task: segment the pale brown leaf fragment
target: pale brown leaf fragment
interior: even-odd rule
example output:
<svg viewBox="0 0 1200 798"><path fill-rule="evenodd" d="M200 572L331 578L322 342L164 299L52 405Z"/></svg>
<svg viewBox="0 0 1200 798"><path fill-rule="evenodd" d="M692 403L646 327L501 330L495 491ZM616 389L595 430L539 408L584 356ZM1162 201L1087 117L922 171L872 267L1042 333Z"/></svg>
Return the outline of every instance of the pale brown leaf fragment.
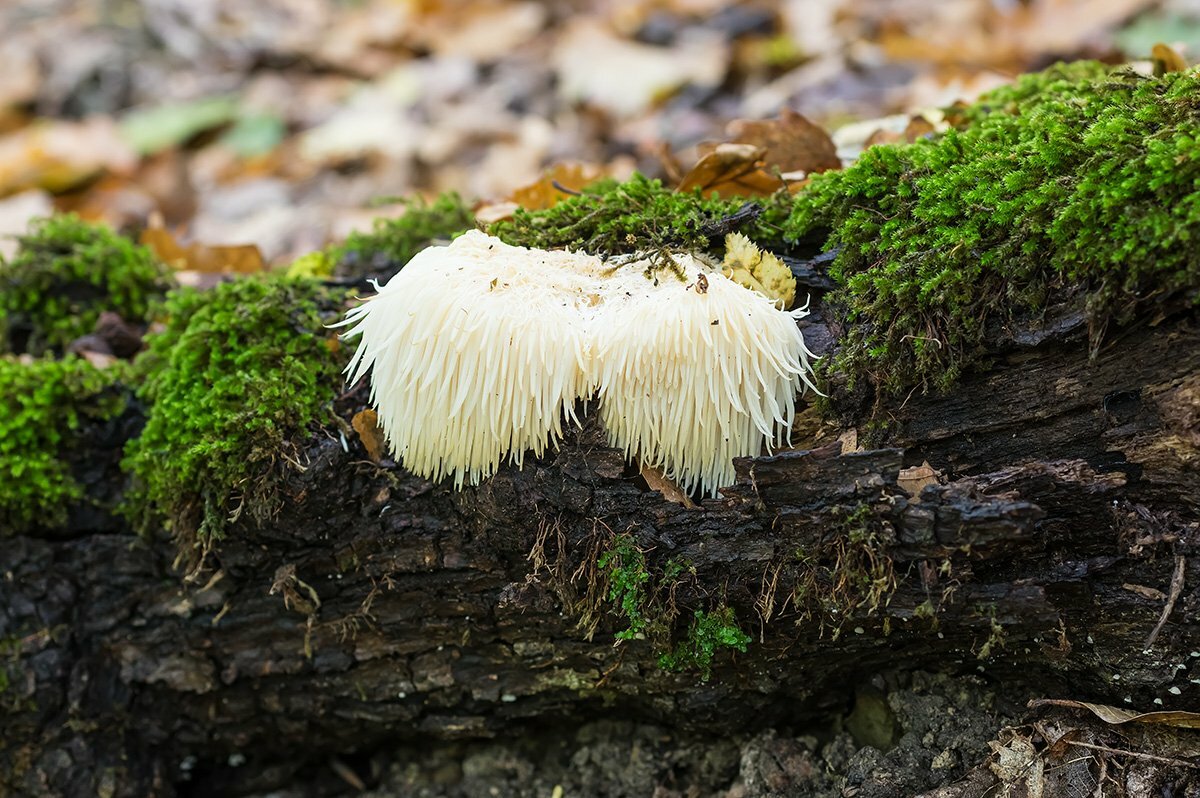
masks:
<svg viewBox="0 0 1200 798"><path fill-rule="evenodd" d="M587 187L604 176L604 168L595 165L579 162L563 162L546 169L538 180L513 191L508 200L527 210L540 210L547 209Z"/></svg>
<svg viewBox="0 0 1200 798"><path fill-rule="evenodd" d="M642 465L640 471L650 488L659 492L668 500L689 509L696 508L695 504L679 487L675 482L667 478L661 470L653 466Z"/></svg>
<svg viewBox="0 0 1200 798"><path fill-rule="evenodd" d="M358 434L371 460L377 463L382 460L384 451L384 440L382 432L378 424L378 419L375 410L367 408L354 415L351 421L351 425Z"/></svg>
<svg viewBox="0 0 1200 798"><path fill-rule="evenodd" d="M897 485L911 496L917 496L925 486L939 484L939 472L930 465L927 460L920 465L902 469L899 473L897 480Z"/></svg>
<svg viewBox="0 0 1200 798"><path fill-rule="evenodd" d="M1155 601L1163 601L1167 599L1167 594L1154 588L1147 586L1129 583L1124 583L1121 588L1147 599Z"/></svg>
<svg viewBox="0 0 1200 798"><path fill-rule="evenodd" d="M724 196L760 196L769 195L785 187L785 183L778 177L769 174L761 168L764 149L755 145L741 144L720 144L703 156L676 188L681 192L689 192L698 189L706 196L717 194Z"/></svg>

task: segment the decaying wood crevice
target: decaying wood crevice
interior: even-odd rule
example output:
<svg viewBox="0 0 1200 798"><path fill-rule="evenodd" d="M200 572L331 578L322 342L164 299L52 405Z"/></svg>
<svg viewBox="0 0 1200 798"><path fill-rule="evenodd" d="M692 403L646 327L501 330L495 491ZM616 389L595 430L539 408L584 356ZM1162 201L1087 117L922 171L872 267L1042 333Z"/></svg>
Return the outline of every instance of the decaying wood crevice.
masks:
<svg viewBox="0 0 1200 798"><path fill-rule="evenodd" d="M706 735L801 727L846 710L858 686L877 674L923 670L979 674L1001 690L1148 708L1200 707L1200 557L1200 324L1186 312L1136 330L1112 331L1093 360L1075 322L1052 334L1014 333L1006 355L944 396L918 396L875 407L873 421L855 432L818 425L804 448L738 463L739 481L719 499L690 510L650 490L590 422L553 455L459 493L369 461L359 443L330 430L313 436L304 470L287 478L289 500L274 524L238 526L191 581L180 579L170 539L140 540L110 516L76 517L71 534L7 537L0 549L0 664L9 680L0 697L0 782L17 794L170 794L185 778L249 790L292 784L307 763L390 745L518 737L532 726L619 717ZM592 557L616 535L629 535L656 574L672 559L694 568L671 589L669 611L678 638L693 610L728 604L754 639L745 653L719 652L711 679L661 669L652 640L612 643L623 622L606 602ZM869 555L887 560L887 591L873 600L849 590L823 609L798 552L809 552L831 564L849 555L836 531L855 512L877 533ZM115 463L131 419L97 432L89 489L110 494L117 489ZM1183 580L1150 648L1145 643L1164 615L1179 561ZM235 760L255 777L231 782Z"/></svg>

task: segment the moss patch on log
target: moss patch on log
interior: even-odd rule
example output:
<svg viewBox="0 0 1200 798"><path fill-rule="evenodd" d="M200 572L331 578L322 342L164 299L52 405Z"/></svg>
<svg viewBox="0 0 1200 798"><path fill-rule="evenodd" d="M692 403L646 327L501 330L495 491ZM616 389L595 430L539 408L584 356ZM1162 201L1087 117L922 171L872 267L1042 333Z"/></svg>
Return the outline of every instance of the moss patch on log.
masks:
<svg viewBox="0 0 1200 798"><path fill-rule="evenodd" d="M147 249L101 225L88 223L71 214L38 220L19 240L19 249L10 261L0 263L0 351L40 355L51 351L62 352L71 341L92 331L102 311L113 311L129 322L143 322L152 303L163 295L172 284L168 269Z"/></svg>
<svg viewBox="0 0 1200 798"><path fill-rule="evenodd" d="M448 193L440 196L430 203L420 199L411 200L405 211L400 217L375 219L371 232L354 232L343 242L331 248L328 253L334 274L341 276L362 276L396 271L402 267L417 253L438 239L448 239L475 227L475 220L470 208L457 193Z"/></svg>
<svg viewBox="0 0 1200 798"><path fill-rule="evenodd" d="M872 147L848 170L819 174L798 198L784 232L791 240L822 232L839 252L831 273L840 286L829 298L849 326L833 368L856 378L867 378L888 393L949 387L965 369L988 356L985 335L989 327L1034 319L1054 304L1074 298L1085 301L1095 347L1110 323L1126 323L1170 302L1200 303L1200 138L1200 74L1178 72L1155 79L1091 64L1075 64L1028 76L987 96L961 113L965 127L912 145Z"/></svg>
<svg viewBox="0 0 1200 798"><path fill-rule="evenodd" d="M603 256L668 250L706 252L722 249L725 234L738 230L764 247L780 240L780 230L790 211L791 197L785 192L769 197L755 198L749 212L744 211L747 198L702 197L699 192L679 193L663 186L660 181L636 175L627 181L603 180L543 211L517 210L511 219L492 224L487 231L512 245L543 249L569 248Z"/></svg>
<svg viewBox="0 0 1200 798"><path fill-rule="evenodd" d="M0 474L0 534L20 534L36 528L59 529L66 523L70 506L84 500L83 490L74 477L64 454L77 447L80 428L87 421L103 421L114 417L125 408L127 397L120 383L128 369L119 363L107 369L97 368L84 359L72 356L62 360L24 360L0 356Z"/></svg>
<svg viewBox="0 0 1200 798"><path fill-rule="evenodd" d="M165 328L148 337L148 349L134 364L143 380L136 395L148 405L147 421L141 436L129 442L123 464L136 479L127 510L143 528L166 519L181 542L208 546L223 535L228 524L244 515L260 523L273 515L279 507L278 470L289 462L298 466L302 440L313 425L327 418L341 385L340 370L345 360L336 339L324 326L338 317L342 306L340 292L332 293L312 281L274 277L238 280L205 292L184 289L171 294L163 309Z"/></svg>

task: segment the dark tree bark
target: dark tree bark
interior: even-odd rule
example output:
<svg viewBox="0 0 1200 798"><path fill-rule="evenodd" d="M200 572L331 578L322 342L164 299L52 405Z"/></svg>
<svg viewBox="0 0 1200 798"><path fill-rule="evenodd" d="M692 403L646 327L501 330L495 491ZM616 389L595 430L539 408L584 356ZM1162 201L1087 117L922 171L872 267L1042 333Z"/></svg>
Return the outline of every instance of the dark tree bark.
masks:
<svg viewBox="0 0 1200 798"><path fill-rule="evenodd" d="M835 408L861 425L838 429L809 412L805 448L739 463L739 480L721 499L686 508L649 489L590 422L553 455L458 493L368 460L360 443L332 429L313 435L304 471L287 475L287 505L269 527L238 526L190 581L181 578L170 539L141 540L109 516L76 514L69 533L8 537L0 548L0 662L9 683L0 695L0 793L62 795L237 794L289 785L300 791L309 765L396 743L519 738L536 726L606 717L635 718L705 735L801 727L845 710L873 674L922 670L981 674L1003 693L1080 699L1147 708L1198 708L1200 587L1200 330L1195 313L1181 312L1154 325L1111 332L1093 360L1079 318L1005 334L992 368L966 378L952 392L860 407L844 397ZM615 611L594 558L620 534L644 551L651 575L648 611L683 639L693 612L728 605L753 638L745 653L718 651L710 677L658 667L663 640L613 641L627 623ZM121 485L115 459L135 420L127 418L96 432L85 479L93 493L110 495ZM867 583L837 584L843 574L874 573L882 590L873 596ZM671 560L694 568L671 582L662 575ZM362 406L358 393L338 407L347 417Z"/></svg>

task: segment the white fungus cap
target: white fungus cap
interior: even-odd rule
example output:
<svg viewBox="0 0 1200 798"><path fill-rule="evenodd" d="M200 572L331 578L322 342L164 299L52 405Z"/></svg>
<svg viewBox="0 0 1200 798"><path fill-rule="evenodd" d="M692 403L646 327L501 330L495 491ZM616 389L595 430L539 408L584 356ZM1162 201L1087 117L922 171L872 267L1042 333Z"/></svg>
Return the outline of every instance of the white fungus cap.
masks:
<svg viewBox="0 0 1200 798"><path fill-rule="evenodd" d="M456 487L476 483L495 472L505 455L520 466L528 449L541 456L550 441L561 439L563 416L574 419L574 402L595 390L589 376L590 334L582 310L596 301L595 288L602 262L561 251L536 251L512 246L473 230L447 246L423 249L365 304L351 311L343 323L355 325L345 336L361 335L361 341L347 369L352 383L372 371L371 398L391 449L411 471L435 480L452 474Z"/></svg>
<svg viewBox="0 0 1200 798"><path fill-rule="evenodd" d="M596 344L601 418L612 444L658 468L690 492L698 486L710 496L735 481L734 458L757 455L786 436L794 419L796 394L806 386L816 390L811 380L810 353L795 322L807 311L782 312L770 298L747 289L688 255L675 255L675 261L685 274L686 283L668 275L651 282L637 266L617 271L609 290L624 298L607 306L608 323Z"/></svg>
<svg viewBox="0 0 1200 798"><path fill-rule="evenodd" d="M688 255L674 256L687 280L662 269L657 278L647 278L644 260L615 266L589 254L516 248L475 230L448 245L423 250L369 300L349 313L344 323L362 338L347 370L352 382L372 372L371 397L392 450L412 472L432 479L453 476L456 488L493 475L505 456L520 466L527 449L539 456L562 437L563 417L576 422L574 404L599 392L602 421L614 446L657 467L690 490L698 486L709 495L734 481L733 457L753 456L782 439L794 419L796 394L811 383L810 354L794 321L806 311L779 311L770 299L742 287Z"/></svg>

